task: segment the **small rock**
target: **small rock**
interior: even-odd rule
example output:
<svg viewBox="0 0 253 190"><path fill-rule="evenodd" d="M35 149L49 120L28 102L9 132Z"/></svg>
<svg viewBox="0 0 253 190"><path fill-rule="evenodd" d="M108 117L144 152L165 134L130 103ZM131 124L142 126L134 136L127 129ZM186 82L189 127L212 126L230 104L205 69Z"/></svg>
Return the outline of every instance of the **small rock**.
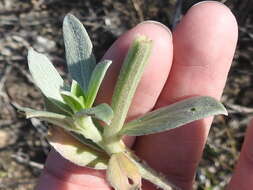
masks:
<svg viewBox="0 0 253 190"><path fill-rule="evenodd" d="M7 132L3 130L0 130L0 148L1 148L5 147L8 143L8 140L9 136Z"/></svg>

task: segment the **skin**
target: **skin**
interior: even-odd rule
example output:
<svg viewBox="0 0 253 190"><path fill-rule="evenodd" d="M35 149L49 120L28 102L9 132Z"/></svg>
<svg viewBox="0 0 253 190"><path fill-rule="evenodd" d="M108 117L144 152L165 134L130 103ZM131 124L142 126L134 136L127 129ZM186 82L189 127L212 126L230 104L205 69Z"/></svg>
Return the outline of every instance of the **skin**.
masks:
<svg viewBox="0 0 253 190"><path fill-rule="evenodd" d="M136 35L142 34L147 36L153 40L154 46L149 62L136 93L128 115L128 119L132 119L154 109L168 105L180 99L195 95L205 95L220 98L225 84L236 46L238 31L236 20L228 8L221 4L216 2L206 1L192 7L177 26L172 34L166 27L158 23L152 22L145 22L138 25L121 36L106 53L104 58L113 60L113 63L100 90L97 102L110 102L113 90L121 64L129 46ZM203 150L212 120L212 118L207 118L168 132L135 138L124 138L128 145L131 146L138 155L149 163L151 167L163 173L174 183L183 189L188 190L192 189L193 182L196 168L202 155ZM63 159L59 154L52 150L48 157L43 174L41 176L36 190L107 190L111 189L105 180L105 172L77 166ZM246 137L236 169L227 190L250 190L253 186L253 151L250 146L253 146L253 122L251 122L247 131ZM143 187L144 190L151 190L155 189L151 184L144 182Z"/></svg>

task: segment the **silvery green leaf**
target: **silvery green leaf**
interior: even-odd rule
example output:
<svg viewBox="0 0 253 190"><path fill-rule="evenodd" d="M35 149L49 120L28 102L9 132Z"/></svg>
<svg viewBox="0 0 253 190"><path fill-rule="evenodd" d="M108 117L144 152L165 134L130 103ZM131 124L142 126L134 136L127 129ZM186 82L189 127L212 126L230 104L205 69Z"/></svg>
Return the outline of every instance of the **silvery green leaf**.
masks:
<svg viewBox="0 0 253 190"><path fill-rule="evenodd" d="M45 121L62 128L68 131L74 132L82 135L87 139L89 139L98 144L102 141L102 137L101 134L92 121L91 117L89 117L75 118L64 115L59 114L45 111L40 111L28 108L24 108L16 105L17 109L21 111L25 112L27 118L31 118L35 117L41 119L39 120Z"/></svg>
<svg viewBox="0 0 253 190"><path fill-rule="evenodd" d="M88 89L88 86L92 72L95 67L96 63L95 59L92 53L92 44L88 35L85 29L82 24L77 18L70 14L69 14L64 18L63 27L63 32L65 47L66 57L69 71L71 75L72 79L73 79L78 82L84 91L86 93Z"/></svg>
<svg viewBox="0 0 253 190"><path fill-rule="evenodd" d="M135 39L133 43L130 47L127 54L120 72L115 88L112 99L112 103L111 105L114 112L114 116L111 123L110 127L105 128L104 132L104 136L109 139L113 136L116 136L121 129L124 123L135 92L140 80L145 67L147 65L149 56L150 56L152 47L152 41L145 36L140 36Z"/></svg>
<svg viewBox="0 0 253 190"><path fill-rule="evenodd" d="M47 98L51 98L59 101L63 101L60 95L60 90L64 85L63 79L61 77L53 65L50 61L45 55L38 53L32 49L29 49L28 54L28 63L29 69L36 84Z"/></svg>
<svg viewBox="0 0 253 190"><path fill-rule="evenodd" d="M65 104L64 103L54 99L48 98L44 96L43 95L44 103L46 111L52 112L60 114L69 116L73 115L73 112L70 107Z"/></svg>
<svg viewBox="0 0 253 190"><path fill-rule="evenodd" d="M183 125L191 122L197 120L207 117L212 116L219 114L227 114L225 107L218 101L213 98L205 96L198 96L181 101L148 113L142 117L135 120L131 121L124 126L120 132L120 134L124 135L137 136L150 134L157 133L165 131L179 127Z"/></svg>
<svg viewBox="0 0 253 190"><path fill-rule="evenodd" d="M70 92L65 91L61 91L60 93L65 103L75 112L77 112L84 108L84 105L82 105L82 102L75 96Z"/></svg>
<svg viewBox="0 0 253 190"><path fill-rule="evenodd" d="M137 190L141 189L141 176L137 167L135 163L130 159L128 157L125 153L121 152L119 153L112 154L112 155L109 161L107 172L107 179L111 186L116 190Z"/></svg>
<svg viewBox="0 0 253 190"><path fill-rule="evenodd" d="M88 107L88 108L92 106L97 95L97 93L106 73L107 69L108 69L112 62L113 61L107 60L103 60L102 62L98 63L92 73L92 75L89 83L87 95L86 107Z"/></svg>
<svg viewBox="0 0 253 190"><path fill-rule="evenodd" d="M72 118L65 115L63 115L55 113L44 111L40 111L28 108L18 107L18 109L26 113L26 118L39 118L42 120L50 123L63 128L66 130L71 131L76 131L76 129L74 125L74 121Z"/></svg>
<svg viewBox="0 0 253 190"><path fill-rule="evenodd" d="M101 152L105 152L104 150L91 140L86 138L82 135L74 132L70 132L69 134L79 141L83 144L84 144L93 149Z"/></svg>
<svg viewBox="0 0 253 190"><path fill-rule="evenodd" d="M49 134L48 139L51 146L62 156L66 159L75 164L80 166L84 166L100 170L102 169L106 169L108 164L109 158L106 154L102 152L92 148L82 143L73 137L65 131L59 128L51 128L49 132Z"/></svg>
<svg viewBox="0 0 253 190"><path fill-rule="evenodd" d="M80 111L75 114L76 117L90 116L97 119L102 121L109 125L113 117L113 111L109 105L107 104L99 104L99 105L92 108L90 108L84 109Z"/></svg>

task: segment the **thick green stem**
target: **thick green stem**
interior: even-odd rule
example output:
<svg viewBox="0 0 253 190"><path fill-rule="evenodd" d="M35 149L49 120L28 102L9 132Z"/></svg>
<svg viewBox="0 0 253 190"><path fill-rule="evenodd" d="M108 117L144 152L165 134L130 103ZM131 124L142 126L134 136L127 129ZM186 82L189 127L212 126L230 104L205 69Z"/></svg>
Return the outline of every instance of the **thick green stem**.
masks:
<svg viewBox="0 0 253 190"><path fill-rule="evenodd" d="M85 117L79 118L74 121L76 121L75 126L76 126L78 130L80 130L83 136L88 139L92 140L92 141L100 146L102 141L102 136L100 132L96 127L92 121L91 117L89 116Z"/></svg>
<svg viewBox="0 0 253 190"><path fill-rule="evenodd" d="M112 108L114 112L114 117L112 121L110 126L106 127L104 131L104 137L107 139L114 138L118 133L122 127L124 123L135 92L138 84L141 78L145 66L148 62L149 57L151 52L152 42L151 40L144 36L139 36L134 42L132 46L131 46L125 59L121 70L119 76L112 99Z"/></svg>

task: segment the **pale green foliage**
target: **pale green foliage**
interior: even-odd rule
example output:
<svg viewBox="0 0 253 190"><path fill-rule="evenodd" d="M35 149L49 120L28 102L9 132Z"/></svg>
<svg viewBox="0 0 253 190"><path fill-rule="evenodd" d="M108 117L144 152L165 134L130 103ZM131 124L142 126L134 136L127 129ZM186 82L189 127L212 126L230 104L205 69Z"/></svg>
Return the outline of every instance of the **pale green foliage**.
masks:
<svg viewBox="0 0 253 190"><path fill-rule="evenodd" d="M83 108L85 107L78 97L74 96L71 92L65 91L61 91L61 93L60 93L65 103L71 108L74 113L79 111Z"/></svg>
<svg viewBox="0 0 253 190"><path fill-rule="evenodd" d="M223 114L227 115L227 111L222 104L213 98L209 97L202 96L190 98L170 105L148 113L141 117L126 124L120 132L120 134L124 135L137 136L151 134L165 131L176 128L196 120L215 115L219 114Z"/></svg>
<svg viewBox="0 0 253 190"><path fill-rule="evenodd" d="M109 60L103 60L103 61L97 64L93 72L92 73L90 81L88 86L88 90L86 104L87 107L91 107L94 102L94 101L96 97L100 86L105 75L107 70L111 64L113 62Z"/></svg>
<svg viewBox="0 0 253 190"><path fill-rule="evenodd" d="M56 70L53 65L45 55L38 53L32 49L31 48L28 52L28 63L29 69L36 84L47 98L50 98L61 101L62 99L59 92L62 87L63 89L63 80Z"/></svg>
<svg viewBox="0 0 253 190"><path fill-rule="evenodd" d="M69 71L73 80L77 81L79 83L85 94L87 93L89 83L92 73L93 69L95 68L96 62L94 57L92 53L92 44L88 35L85 29L79 20L69 13L64 19L63 26L63 33L65 46L66 58L68 66Z"/></svg>
<svg viewBox="0 0 253 190"><path fill-rule="evenodd" d="M66 159L80 166L85 166L97 169L107 169L107 178L109 183L117 190L134 190L141 189L141 179L143 178L166 190L179 189L165 179L162 175L158 174L126 148L122 140L122 136L126 134L134 136L151 134L166 131L181 126L185 124L202 118L219 114L227 114L223 105L216 100L210 97L196 97L190 98L151 112L134 120L124 124L130 106L137 87L140 81L152 49L152 41L143 35L136 38L130 47L120 72L115 88L112 99L111 107L107 104L101 104L93 106L94 102L103 79L108 69L111 64L111 60L104 60L96 65L95 59L92 53L92 45L88 35L85 29L79 20L72 15L68 14L64 19L63 27L63 31L67 63L72 79L71 87L65 86L63 80L47 57L30 49L28 55L28 59L29 69L35 82L42 92L45 100L45 111L40 111L27 108L18 107L18 109L24 112L28 118L37 117L44 121L51 123L53 126L49 131L48 139L50 144Z"/></svg>
<svg viewBox="0 0 253 190"><path fill-rule="evenodd" d="M108 125L110 124L113 117L113 111L109 105L107 104L101 104L92 108L89 108L81 110L75 114L75 117L79 117L90 116L97 119L102 121L106 123Z"/></svg>
<svg viewBox="0 0 253 190"><path fill-rule="evenodd" d="M107 154L89 146L88 146L84 143L74 138L69 134L65 131L61 130L57 128L53 128L49 130L49 135L48 139L50 143L55 149L58 152L65 158L70 161L80 166L84 166L89 167L96 169L106 169L107 167L108 162L109 158Z"/></svg>
<svg viewBox="0 0 253 190"><path fill-rule="evenodd" d="M133 43L130 48L125 59L116 84L115 90L113 94L112 101L112 108L114 112L114 117L110 126L111 127L106 128L104 135L109 138L117 134L120 130L124 123L135 92L144 70L145 66L147 65L151 50L152 46L152 41L144 36L139 36Z"/></svg>

